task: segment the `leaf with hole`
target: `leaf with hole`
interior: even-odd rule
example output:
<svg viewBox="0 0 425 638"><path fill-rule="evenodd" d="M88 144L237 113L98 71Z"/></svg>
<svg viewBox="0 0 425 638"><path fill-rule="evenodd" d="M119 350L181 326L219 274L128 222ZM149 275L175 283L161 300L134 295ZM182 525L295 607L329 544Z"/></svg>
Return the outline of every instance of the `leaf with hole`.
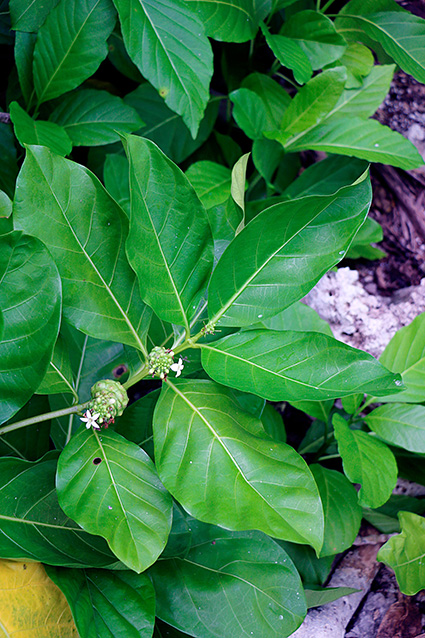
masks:
<svg viewBox="0 0 425 638"><path fill-rule="evenodd" d="M143 450L114 432L82 429L74 435L62 452L58 461L57 486L59 502L65 512L77 520L86 531L104 537L113 552L127 567L139 573L143 571L153 563L164 549L171 526L172 500L159 480L153 463Z"/></svg>

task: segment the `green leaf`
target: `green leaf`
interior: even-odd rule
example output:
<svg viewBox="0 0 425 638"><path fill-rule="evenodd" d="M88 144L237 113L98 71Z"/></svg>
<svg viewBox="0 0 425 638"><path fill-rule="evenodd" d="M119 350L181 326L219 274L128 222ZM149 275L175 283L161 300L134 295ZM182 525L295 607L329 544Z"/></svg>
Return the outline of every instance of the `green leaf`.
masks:
<svg viewBox="0 0 425 638"><path fill-rule="evenodd" d="M397 494L392 494L389 500L381 507L373 510L368 508L363 508L363 517L381 532L386 534L390 534L401 531L398 516L399 512L404 511L412 512L420 515L425 513L425 500L405 495ZM417 459L421 459L418 455Z"/></svg>
<svg viewBox="0 0 425 638"><path fill-rule="evenodd" d="M125 47L121 31L118 23L108 40L108 58L120 73L132 80L138 84L141 84L144 80L138 69L133 63L130 58Z"/></svg>
<svg viewBox="0 0 425 638"><path fill-rule="evenodd" d="M73 89L94 73L107 54L106 42L115 24L115 12L109 0L60 0L58 5L49 12L45 22L38 32L34 53L34 83L39 105Z"/></svg>
<svg viewBox="0 0 425 638"><path fill-rule="evenodd" d="M240 326L249 325L275 315L303 297L317 282L323 274L342 259L358 229L363 222L371 200L371 191L369 181L366 174L357 184L342 189L333 195L325 197L311 197L277 204L268 208L254 218L231 243L223 255L214 271L209 289L208 302L209 317L214 322L219 321L220 325ZM328 239L332 233L332 242Z"/></svg>
<svg viewBox="0 0 425 638"><path fill-rule="evenodd" d="M11 218L12 210L12 201L4 191L0 191L0 219L5 220ZM10 231L13 230L13 225L10 226ZM1 234L5 234L3 231Z"/></svg>
<svg viewBox="0 0 425 638"><path fill-rule="evenodd" d="M367 424L380 438L389 443L413 452L420 453L425 453L425 407L421 405L406 405L401 403L399 404L389 404L380 406L367 415L364 420Z"/></svg>
<svg viewBox="0 0 425 638"><path fill-rule="evenodd" d="M265 432L274 439L281 442L286 443L286 432L282 417L277 408L270 403L266 403L260 416Z"/></svg>
<svg viewBox="0 0 425 638"><path fill-rule="evenodd" d="M369 161L384 163L408 170L422 166L423 160L413 144L401 135L376 121L372 119L366 120L352 116L338 118L334 120L320 124L299 137L297 136L294 142L285 142L285 147L288 151L317 150L338 154L352 156Z"/></svg>
<svg viewBox="0 0 425 638"><path fill-rule="evenodd" d="M158 91L169 107L180 115L195 138L209 98L209 86L213 70L213 59L212 50L201 21L182 0L113 0L119 15L124 40L128 53L143 75Z"/></svg>
<svg viewBox="0 0 425 638"><path fill-rule="evenodd" d="M406 388L396 399L397 402L414 403L421 403L425 401L425 312L417 317L407 326L399 330L390 341L381 356L380 361L389 369L394 372L400 373ZM393 401L393 397L386 397L381 401L386 402Z"/></svg>
<svg viewBox="0 0 425 638"><path fill-rule="evenodd" d="M144 574L136 574L130 571L109 571L102 569L66 569L58 567L47 567L47 574L65 595L72 612L75 624L80 635L86 638L108 638L121 635L127 638L151 638L155 619L155 593L150 579Z"/></svg>
<svg viewBox="0 0 425 638"><path fill-rule="evenodd" d="M36 34L21 32L23 31L17 31L15 35L15 60L21 89L27 106L30 104L33 92L33 56L36 39Z"/></svg>
<svg viewBox="0 0 425 638"><path fill-rule="evenodd" d="M331 411L334 404L334 399L325 401L311 401L307 400L301 401L291 401L290 404L297 409L304 412L315 419L319 419L323 422L322 425L326 424ZM316 448L319 449L320 445Z"/></svg>
<svg viewBox="0 0 425 638"><path fill-rule="evenodd" d="M46 18L58 3L58 0L10 0L9 4L12 23L12 28L19 32L37 32L44 22Z"/></svg>
<svg viewBox="0 0 425 638"><path fill-rule="evenodd" d="M221 530L216 539L211 533L211 539L195 541L186 557L158 561L150 571L157 594L157 616L171 625L198 638L215 638L219 636L231 636L235 638L243 638L252 631L253 635L271 638L285 638L293 633L303 620L306 610L302 586L297 572L286 552L271 539L257 533L234 534Z"/></svg>
<svg viewBox="0 0 425 638"><path fill-rule="evenodd" d="M126 157L118 154L107 154L103 171L103 176L105 188L121 207L128 217L130 217L130 197L129 174L129 165Z"/></svg>
<svg viewBox="0 0 425 638"><path fill-rule="evenodd" d="M195 380L179 380L172 384L169 380L164 386L154 414L155 459L160 477L166 487L188 512L200 520L236 530L259 529L272 536L302 543L311 543L318 552L322 543L322 512L317 489L305 462L291 447L265 437L261 422L241 409L230 391L209 381Z"/></svg>
<svg viewBox="0 0 425 638"><path fill-rule="evenodd" d="M310 195L330 195L337 192L340 188L355 183L368 167L367 162L361 160L341 157L337 155L331 155L325 159L315 163L304 170L298 178L285 190L283 194L286 199L293 199Z"/></svg>
<svg viewBox="0 0 425 638"><path fill-rule="evenodd" d="M122 416L116 418L114 429L117 433L141 447L153 458L153 434L152 427L154 410L160 394L160 388L150 392L127 407Z"/></svg>
<svg viewBox="0 0 425 638"><path fill-rule="evenodd" d="M381 258L387 255L385 252L370 245L373 241L373 243L382 241L383 237L383 230L379 223L369 217L367 217L363 225L361 226L350 247L346 258L351 259L357 259L361 257L372 260Z"/></svg>
<svg viewBox="0 0 425 638"><path fill-rule="evenodd" d="M353 483L360 483L362 486L359 493L359 501L361 505L368 506L373 508L378 507L388 500L397 480L397 466L394 455L388 447L382 442L363 431L350 429L345 419L336 413L332 420L335 430L335 434L338 444L338 449L342 459L344 472L349 480Z"/></svg>
<svg viewBox="0 0 425 638"><path fill-rule="evenodd" d="M66 343L60 334L56 342L51 360L45 376L37 389L38 394L72 393L78 401L78 395L76 395L74 388L74 379Z"/></svg>
<svg viewBox="0 0 425 638"><path fill-rule="evenodd" d="M135 109L146 124L137 133L155 142L171 160L177 163L181 163L205 142L211 132L217 117L220 99L212 98L207 106L204 117L201 121L197 135L194 140L182 118L168 107L161 96L149 83L146 82L124 97L124 102Z"/></svg>
<svg viewBox="0 0 425 638"><path fill-rule="evenodd" d="M229 168L215 162L207 160L202 160L191 165L185 173L201 202L205 208L207 210L226 202L230 196L231 182L231 172Z"/></svg>
<svg viewBox="0 0 425 638"><path fill-rule="evenodd" d="M194 314L205 289L212 266L212 237L205 210L185 175L151 141L129 135L125 140L126 150L130 164L131 212L130 231L127 243L127 252L130 263L138 277L142 297L153 309L159 317L171 323L184 326L189 330L189 320ZM156 282L154 287L150 286L152 281ZM144 248L140 251L141 242Z"/></svg>
<svg viewBox="0 0 425 638"><path fill-rule="evenodd" d="M40 561L48 564L69 567L104 567L116 563L117 559L109 550L106 542L102 539L88 534L64 514L58 503L55 486L56 455L34 463L18 459L0 458L0 474L1 478L0 495L0 556L7 559Z"/></svg>
<svg viewBox="0 0 425 638"><path fill-rule="evenodd" d="M15 134L22 146L31 145L37 145L46 146L59 155L68 155L72 149L72 144L71 140L64 129L60 126L52 122L39 121L35 121L21 108L17 102L10 103L10 113L11 119L14 125Z"/></svg>
<svg viewBox="0 0 425 638"><path fill-rule="evenodd" d="M13 198L15 187L16 177L18 173L18 169L13 131L11 126L12 125L0 122L0 146L2 150L2 162L0 168L0 188L11 198Z"/></svg>
<svg viewBox="0 0 425 638"><path fill-rule="evenodd" d="M301 45L297 41L281 35L271 35L265 26L261 25L262 31L270 48L275 56L282 65L292 70L296 81L300 84L307 82L312 76L313 71L308 57Z"/></svg>
<svg viewBox="0 0 425 638"><path fill-rule="evenodd" d="M348 587L337 587L333 588L313 589L305 589L306 600L308 609L325 605L334 601L342 597L350 594L359 592L360 590Z"/></svg>
<svg viewBox="0 0 425 638"><path fill-rule="evenodd" d="M49 451L50 447L50 420L28 426L7 432L0 437L0 456L12 456L17 457L31 461L37 460ZM33 395L25 406L18 411L11 419L4 424L5 426L15 422L49 412L49 404L46 396L41 396Z"/></svg>
<svg viewBox="0 0 425 638"><path fill-rule="evenodd" d="M334 560L334 556L330 556L318 558L313 549L307 545L301 545L283 541L277 541L289 555L291 559L294 563L304 583L308 583L311 586L320 586L327 580Z"/></svg>
<svg viewBox="0 0 425 638"><path fill-rule="evenodd" d="M257 33L260 22L271 12L272 0L262 0L254 2L250 0L229 0L225 3L215 0L186 0L186 4L200 17L205 27L207 35L219 41L232 42L236 42L240 43L253 39Z"/></svg>
<svg viewBox="0 0 425 638"><path fill-rule="evenodd" d="M341 399L342 405L344 409L347 413L351 415L355 414L362 403L364 396L363 392L355 395L348 396Z"/></svg>
<svg viewBox="0 0 425 638"><path fill-rule="evenodd" d="M339 58L343 54L347 44L343 37L337 32L333 23L329 18L320 12L312 11L299 11L289 18L285 23L280 33L282 35L297 41L309 59L313 70L317 70Z"/></svg>
<svg viewBox="0 0 425 638"><path fill-rule="evenodd" d="M403 594L410 595L414 595L425 587L425 564L423 559L425 552L425 519L415 514L407 512L400 512L399 517L402 533L389 539L386 544L382 546L378 553L378 560L385 563L395 571L398 584Z"/></svg>
<svg viewBox="0 0 425 638"><path fill-rule="evenodd" d="M246 172L247 165L250 153L246 153L240 157L233 167L231 175L231 195L234 201L244 213L245 207ZM236 232L240 232L244 225L244 218L240 224Z"/></svg>
<svg viewBox="0 0 425 638"><path fill-rule="evenodd" d="M275 135L276 139L285 146L289 139L291 143L321 122L336 105L342 94L346 80L346 70L342 67L324 71L316 76L300 89L286 110L280 125L279 133Z"/></svg>
<svg viewBox="0 0 425 638"><path fill-rule="evenodd" d="M0 307L2 311L4 323L3 339L0 346L0 423L6 421L26 403L39 385L47 369L59 329L61 302L61 285L58 271L47 249L38 239L16 231L0 236L1 251L0 266Z"/></svg>
<svg viewBox="0 0 425 638"><path fill-rule="evenodd" d="M232 92L229 96L233 104L233 117L240 128L252 139L260 139L265 131L278 128L290 100L289 95L279 84L267 76L259 73L254 73L245 78L240 88Z"/></svg>
<svg viewBox="0 0 425 638"><path fill-rule="evenodd" d="M332 66L337 66L342 65L346 67L347 71L347 78L346 89L353 88L359 88L362 84L363 78L369 74L374 68L374 58L370 49L363 45L356 42L351 42L339 60L333 63Z"/></svg>
<svg viewBox="0 0 425 638"><path fill-rule="evenodd" d="M130 133L143 126L143 122L135 110L126 104L119 98L105 91L90 89L84 89L68 95L63 98L50 116L49 120L58 124L63 127L71 139L74 145L78 146L82 145L93 146L106 144L118 141L120 133Z"/></svg>
<svg viewBox="0 0 425 638"><path fill-rule="evenodd" d="M271 330L283 331L288 330L293 330L299 332L318 332L332 336L332 332L328 323L321 318L314 309L301 302L296 302L280 313L270 318L266 319L260 324L255 325L257 328L264 327Z"/></svg>
<svg viewBox="0 0 425 638"><path fill-rule="evenodd" d="M172 503L171 498L158 479L154 464L145 452L116 433L83 429L74 435L62 452L58 461L57 484L58 498L63 511L77 520L86 531L104 537L114 554L131 569L139 573L143 571L153 563L164 549L171 526Z"/></svg>
<svg viewBox="0 0 425 638"><path fill-rule="evenodd" d="M348 26L354 22L358 32L357 36L359 40L362 36L361 32L380 43L384 49L406 73L411 75L420 82L425 83L425 54L423 46L423 40L425 36L425 20L406 11L389 11L385 11L363 15L347 15L339 14L339 19L343 30L346 26L348 17Z"/></svg>
<svg viewBox="0 0 425 638"><path fill-rule="evenodd" d="M319 556L335 555L351 547L360 527L362 516L362 510L358 503L357 492L345 476L339 472L325 468L318 464L309 466L318 487L323 507L325 523L324 536L324 542Z"/></svg>
<svg viewBox="0 0 425 638"><path fill-rule="evenodd" d="M346 345L326 335L315 332L249 330L231 335L209 344L200 344L202 352L202 364L209 375L216 381L243 391L257 394L270 401L278 401L321 400L349 395L372 386L376 395L388 392L388 388L397 393L396 377L385 369L370 355Z"/></svg>
<svg viewBox="0 0 425 638"><path fill-rule="evenodd" d="M367 118L373 115L382 103L389 92L392 78L394 73L395 65L376 65L369 74L363 81L361 87L344 90L335 106L329 111L324 120L326 121L331 118L350 116L351 117Z"/></svg>
<svg viewBox="0 0 425 638"><path fill-rule="evenodd" d="M64 315L67 321L82 331L99 339L106 339L124 343L145 351L144 340L150 319L150 311L143 303L138 292L136 277L126 261L124 245L128 230L128 223L125 215L92 173L79 164L53 155L44 147L30 147L19 176L14 211L15 225L38 237L47 245L57 263L62 280L63 290ZM39 210L43 210L45 215L39 216Z"/></svg>

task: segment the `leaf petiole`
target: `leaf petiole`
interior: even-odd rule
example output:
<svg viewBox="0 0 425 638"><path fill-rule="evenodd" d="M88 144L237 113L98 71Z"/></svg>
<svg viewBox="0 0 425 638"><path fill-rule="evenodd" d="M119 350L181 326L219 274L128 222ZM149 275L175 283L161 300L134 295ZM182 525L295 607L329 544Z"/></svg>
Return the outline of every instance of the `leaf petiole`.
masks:
<svg viewBox="0 0 425 638"><path fill-rule="evenodd" d="M39 415L15 422L0 429L0 436L12 431L37 423L43 422L51 419L75 413L82 412L89 406L89 402L81 404Z"/></svg>

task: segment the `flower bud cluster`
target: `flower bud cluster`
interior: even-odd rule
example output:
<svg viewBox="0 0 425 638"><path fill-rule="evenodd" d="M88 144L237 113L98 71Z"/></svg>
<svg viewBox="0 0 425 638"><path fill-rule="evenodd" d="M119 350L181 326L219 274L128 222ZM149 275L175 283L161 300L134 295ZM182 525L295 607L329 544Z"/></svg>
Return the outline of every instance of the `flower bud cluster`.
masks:
<svg viewBox="0 0 425 638"><path fill-rule="evenodd" d="M206 324L205 324L201 331L204 334L202 335L213 334L215 333L215 328L216 324L210 321Z"/></svg>
<svg viewBox="0 0 425 638"><path fill-rule="evenodd" d="M127 393L123 386L117 381L106 379L97 382L91 389L92 399L89 405L91 413L100 415L96 420L98 424L106 424L113 423L116 416L121 416L128 403L128 398Z"/></svg>
<svg viewBox="0 0 425 638"><path fill-rule="evenodd" d="M155 346L150 353L148 358L149 370L149 374L157 375L163 380L172 368L174 353L172 350L168 350L161 346Z"/></svg>

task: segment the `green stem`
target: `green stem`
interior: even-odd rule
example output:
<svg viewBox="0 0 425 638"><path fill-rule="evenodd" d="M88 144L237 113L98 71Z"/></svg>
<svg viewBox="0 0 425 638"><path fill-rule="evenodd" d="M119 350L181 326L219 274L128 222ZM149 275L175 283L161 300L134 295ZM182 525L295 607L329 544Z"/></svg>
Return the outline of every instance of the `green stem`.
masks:
<svg viewBox="0 0 425 638"><path fill-rule="evenodd" d="M319 458L318 461L321 461L335 459L340 458L340 454L332 454L330 455L326 455Z"/></svg>
<svg viewBox="0 0 425 638"><path fill-rule="evenodd" d="M46 413L25 419L0 428L0 436L6 433L31 425L49 420L55 418L75 413L82 412L89 406L89 402L77 405L47 413Z"/></svg>
<svg viewBox="0 0 425 638"><path fill-rule="evenodd" d="M299 86L293 81L287 77L283 74L279 72L276 72L273 74L279 77L289 83L296 88L299 89Z"/></svg>
<svg viewBox="0 0 425 638"><path fill-rule="evenodd" d="M149 373L149 369L147 364L145 364L139 368L134 375L123 384L123 386L126 390L137 383L139 381L146 377Z"/></svg>
<svg viewBox="0 0 425 638"><path fill-rule="evenodd" d="M322 8L321 11L323 13L332 5L335 0L328 0Z"/></svg>

